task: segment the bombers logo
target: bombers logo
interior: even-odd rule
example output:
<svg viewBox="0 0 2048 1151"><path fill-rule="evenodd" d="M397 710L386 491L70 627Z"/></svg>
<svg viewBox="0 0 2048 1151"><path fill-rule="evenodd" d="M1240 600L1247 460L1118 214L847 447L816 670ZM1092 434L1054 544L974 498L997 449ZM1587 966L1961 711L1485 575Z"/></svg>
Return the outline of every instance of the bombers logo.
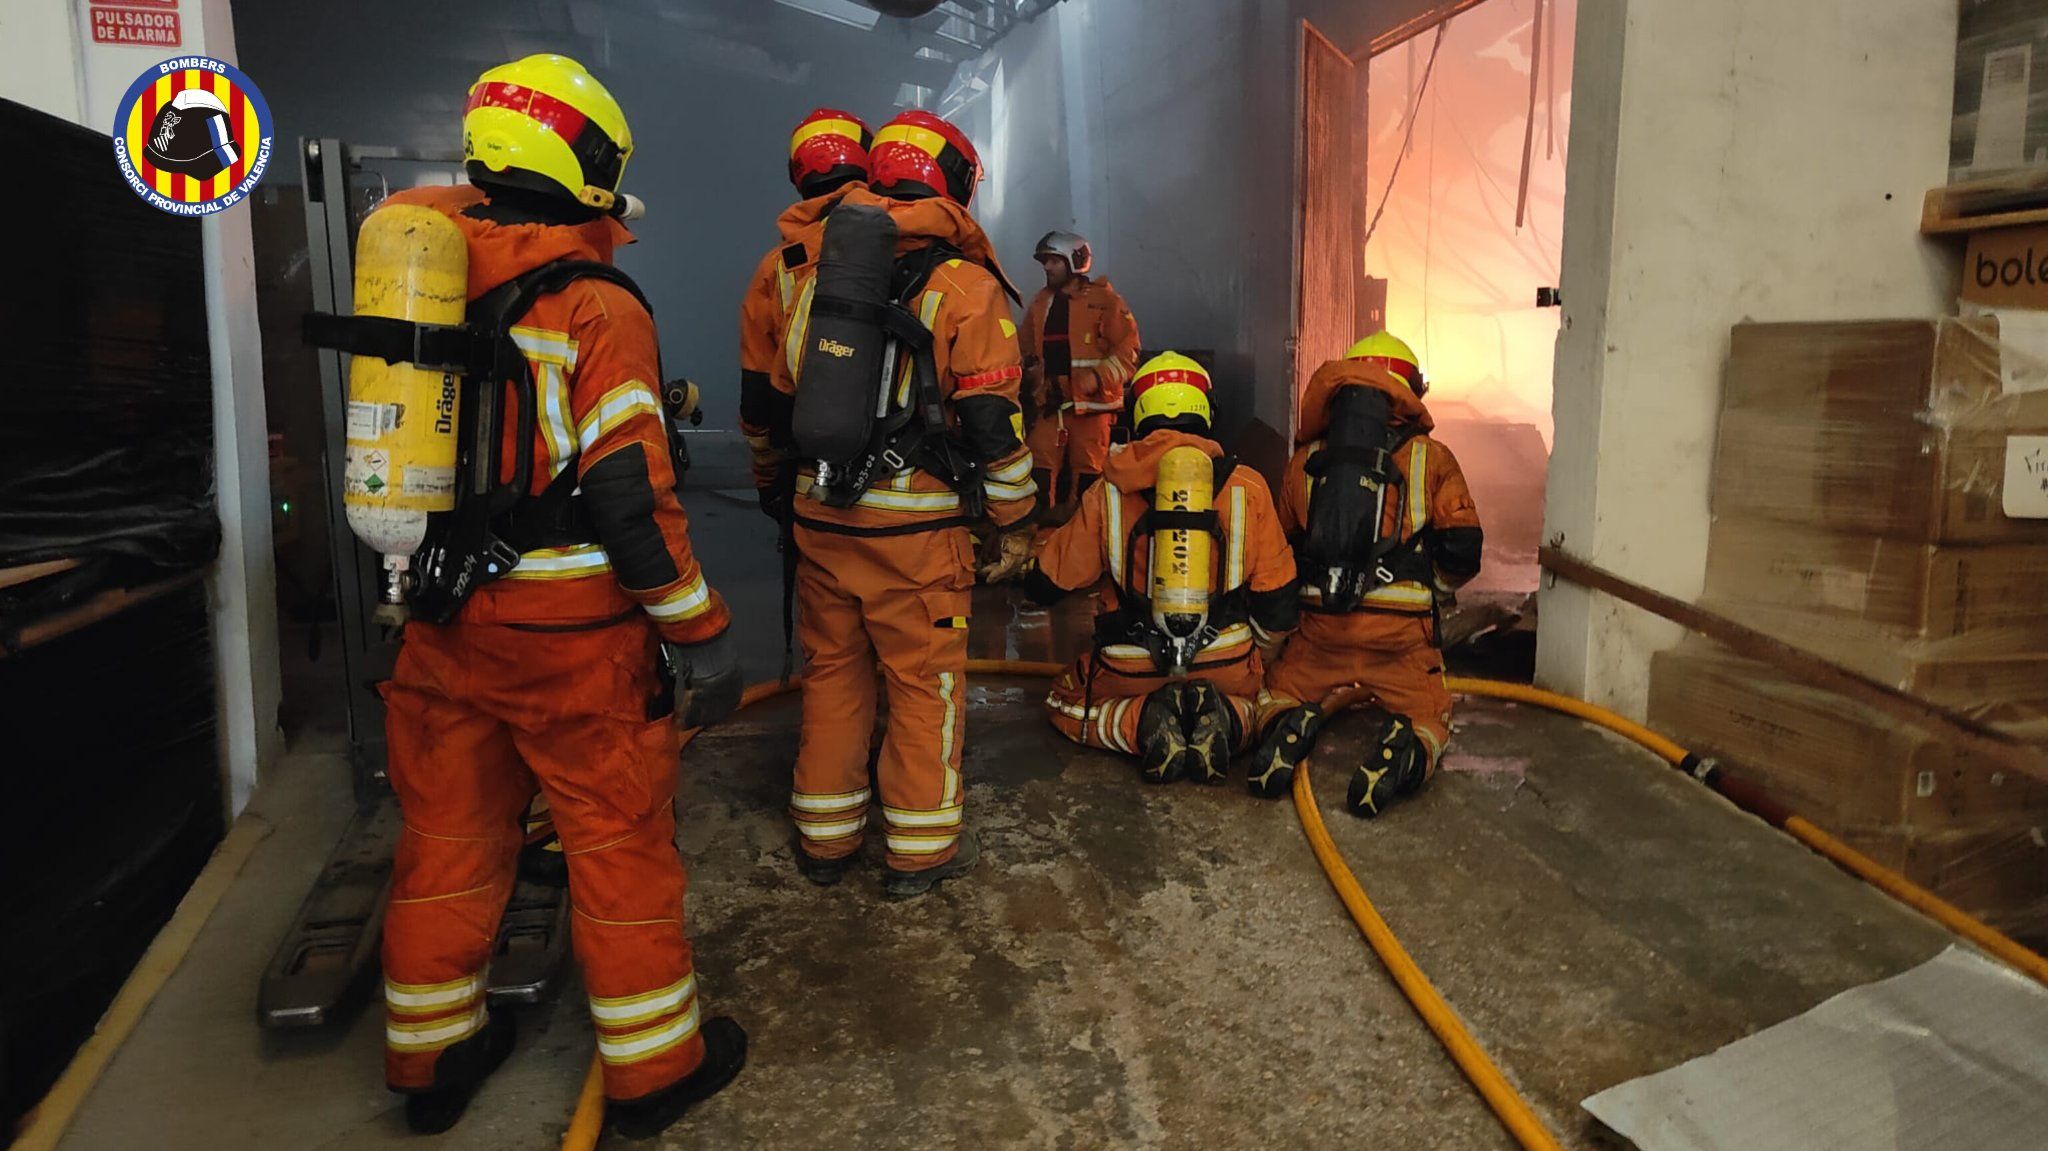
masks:
<svg viewBox="0 0 2048 1151"><path fill-rule="evenodd" d="M121 102L112 133L115 158L124 178L139 197L162 211L179 216L204 216L240 203L263 177L270 159L274 129L270 111L259 90L235 67L209 57L190 56L168 59L148 69L132 84Z"/></svg>

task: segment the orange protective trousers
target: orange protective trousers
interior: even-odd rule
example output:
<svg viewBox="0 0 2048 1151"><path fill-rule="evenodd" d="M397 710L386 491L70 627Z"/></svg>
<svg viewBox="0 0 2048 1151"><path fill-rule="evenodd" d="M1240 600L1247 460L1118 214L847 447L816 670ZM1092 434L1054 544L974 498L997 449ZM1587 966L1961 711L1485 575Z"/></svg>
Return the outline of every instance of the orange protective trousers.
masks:
<svg viewBox="0 0 2048 1151"><path fill-rule="evenodd" d="M587 630L549 631L494 624L408 625L392 679L385 686L390 779L404 816L382 942L387 1018L386 1079L395 1090L430 1089L440 1051L474 1034L484 1024L487 968L523 838L520 816L537 791L547 798L568 860L574 949L584 975L609 1098L625 1100L652 1094L696 1069L703 1057L691 944L684 932L685 873L675 843L674 799L681 739L672 719L672 688L658 670L659 646L653 624L639 617Z"/></svg>
<svg viewBox="0 0 2048 1151"><path fill-rule="evenodd" d="M1115 417L1113 412L1078 412L1067 410L1039 417L1027 434L1027 443L1032 453L1034 470L1052 473L1056 484L1062 472L1070 476L1086 474L1100 475L1106 464Z"/></svg>
<svg viewBox="0 0 2048 1151"><path fill-rule="evenodd" d="M1428 751L1428 766L1432 773L1449 738L1452 698L1445 682L1444 662L1428 615L1369 612L1337 614L1303 611L1297 629L1266 676L1265 693L1258 702L1261 727L1291 708L1310 702L1335 711L1377 703L1411 722Z"/></svg>
<svg viewBox="0 0 2048 1151"><path fill-rule="evenodd" d="M1128 676L1106 665L1097 665L1092 690L1086 679L1094 657L1086 654L1058 675L1046 702L1052 724L1064 735L1080 745L1135 755L1139 747L1138 724L1146 699L1157 689L1173 681L1167 676ZM1256 702L1261 680L1260 659L1256 651L1245 658L1211 668L1197 667L1191 678L1207 680L1214 684L1232 710L1235 736L1233 751L1243 751L1257 737Z"/></svg>
<svg viewBox="0 0 2048 1151"><path fill-rule="evenodd" d="M798 636L806 658L800 743L790 808L805 852L820 860L846 857L861 848L871 804L867 759L878 706L877 668L888 696L888 721L876 767L889 866L903 872L927 869L952 860L963 827L964 799L960 770L966 713L967 625L973 581L973 540L967 528L959 526L892 536L859 536L812 530L798 525Z"/></svg>

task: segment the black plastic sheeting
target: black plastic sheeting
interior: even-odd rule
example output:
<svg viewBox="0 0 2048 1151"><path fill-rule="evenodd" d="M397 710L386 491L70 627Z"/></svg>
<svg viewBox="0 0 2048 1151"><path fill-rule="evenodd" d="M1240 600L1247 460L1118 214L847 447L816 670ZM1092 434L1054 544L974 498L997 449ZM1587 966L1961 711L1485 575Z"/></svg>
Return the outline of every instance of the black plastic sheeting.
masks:
<svg viewBox="0 0 2048 1151"><path fill-rule="evenodd" d="M224 833L217 738L215 668L206 587L198 582L21 651L7 649L17 629L109 588L138 586L206 567L217 553L220 533L214 499L212 407L199 221L159 213L128 190L117 169L108 137L0 99L0 144L34 176L0 182L0 213L13 222L0 306L8 328L9 364L0 375L0 569L53 560L78 561L73 570L0 591L0 792L7 816L0 838L0 1133L47 1089L85 1038Z"/></svg>
<svg viewBox="0 0 2048 1151"><path fill-rule="evenodd" d="M166 215L132 194L119 174L107 136L0 99L0 136L10 157L34 157L35 177L0 181L0 217L13 221L7 273L0 281L0 314L7 318L11 363L0 375L0 568L59 559L93 560L100 587L136 583L204 565L218 552L219 529L213 493L212 401L199 220Z"/></svg>
<svg viewBox="0 0 2048 1151"><path fill-rule="evenodd" d="M197 583L0 661L0 775L8 818L0 842L0 989L0 1133L43 1094L94 1027L123 980L169 916L224 833L224 809L216 749L214 661L206 589Z"/></svg>

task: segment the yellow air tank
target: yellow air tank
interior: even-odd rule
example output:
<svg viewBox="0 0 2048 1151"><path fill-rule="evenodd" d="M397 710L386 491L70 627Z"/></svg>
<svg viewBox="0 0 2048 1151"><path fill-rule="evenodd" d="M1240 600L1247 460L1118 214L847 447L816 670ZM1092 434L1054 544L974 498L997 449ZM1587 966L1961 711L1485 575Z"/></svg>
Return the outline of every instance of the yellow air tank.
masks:
<svg viewBox="0 0 2048 1151"><path fill-rule="evenodd" d="M385 577L377 618L390 624L404 620L405 572L424 539L430 513L450 511L456 499L458 376L364 355L352 356L348 381L344 503L348 525L365 544L382 554ZM354 314L459 326L465 319L467 284L466 242L455 224L438 211L416 205L391 205L378 209L363 223L355 248Z"/></svg>
<svg viewBox="0 0 2048 1151"><path fill-rule="evenodd" d="M1169 527L1152 533L1149 569L1152 622L1167 638L1169 674L1186 674L1202 645L1200 637L1206 626L1211 592L1213 535L1202 528ZM1155 511L1206 512L1212 508L1214 467L1211 458L1197 447L1183 446L1168 449L1161 458L1155 480L1153 507Z"/></svg>

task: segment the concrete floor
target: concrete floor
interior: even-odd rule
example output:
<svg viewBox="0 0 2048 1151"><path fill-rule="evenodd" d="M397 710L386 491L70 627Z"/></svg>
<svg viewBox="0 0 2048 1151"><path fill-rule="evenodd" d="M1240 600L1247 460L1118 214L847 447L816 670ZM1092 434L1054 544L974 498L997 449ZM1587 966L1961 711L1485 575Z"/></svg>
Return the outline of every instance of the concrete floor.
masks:
<svg viewBox="0 0 2048 1151"><path fill-rule="evenodd" d="M660 1145L671 1148L1356 1147L1491 1149L1513 1146L1367 951L1312 859L1290 807L1227 788L1145 788L1126 764L1067 745L1042 720L1040 683L983 679L973 686L965 772L985 859L978 873L908 906L881 903L873 868L835 889L816 889L795 876L783 814L798 705L772 701L698 740L685 757L681 846L693 869L689 908L709 1009L739 1015L753 1036L746 1075ZM1445 773L1421 796L1371 825L1338 812L1351 737L1340 723L1319 758L1318 789L1336 842L1390 922L1482 1043L1573 1147L1608 1146L1576 1106L1589 1093L1694 1056L1935 954L1948 937L1616 738L1547 712L1476 701L1464 706ZM74 1123L65 1151L416 1147L380 1077L381 1020L370 1010L325 1036L266 1036L253 1023L256 978L349 813L335 732L312 723L251 808L274 829ZM560 1140L592 1043L574 987L554 1003L521 1013L521 1048L456 1131L428 1145L453 1149L552 1148ZM692 501L699 537L747 544L704 549L750 630L752 668L779 663L775 582L760 571L766 521L708 494ZM977 608L978 651L1048 659L1083 612L1017 613L990 595Z"/></svg>

